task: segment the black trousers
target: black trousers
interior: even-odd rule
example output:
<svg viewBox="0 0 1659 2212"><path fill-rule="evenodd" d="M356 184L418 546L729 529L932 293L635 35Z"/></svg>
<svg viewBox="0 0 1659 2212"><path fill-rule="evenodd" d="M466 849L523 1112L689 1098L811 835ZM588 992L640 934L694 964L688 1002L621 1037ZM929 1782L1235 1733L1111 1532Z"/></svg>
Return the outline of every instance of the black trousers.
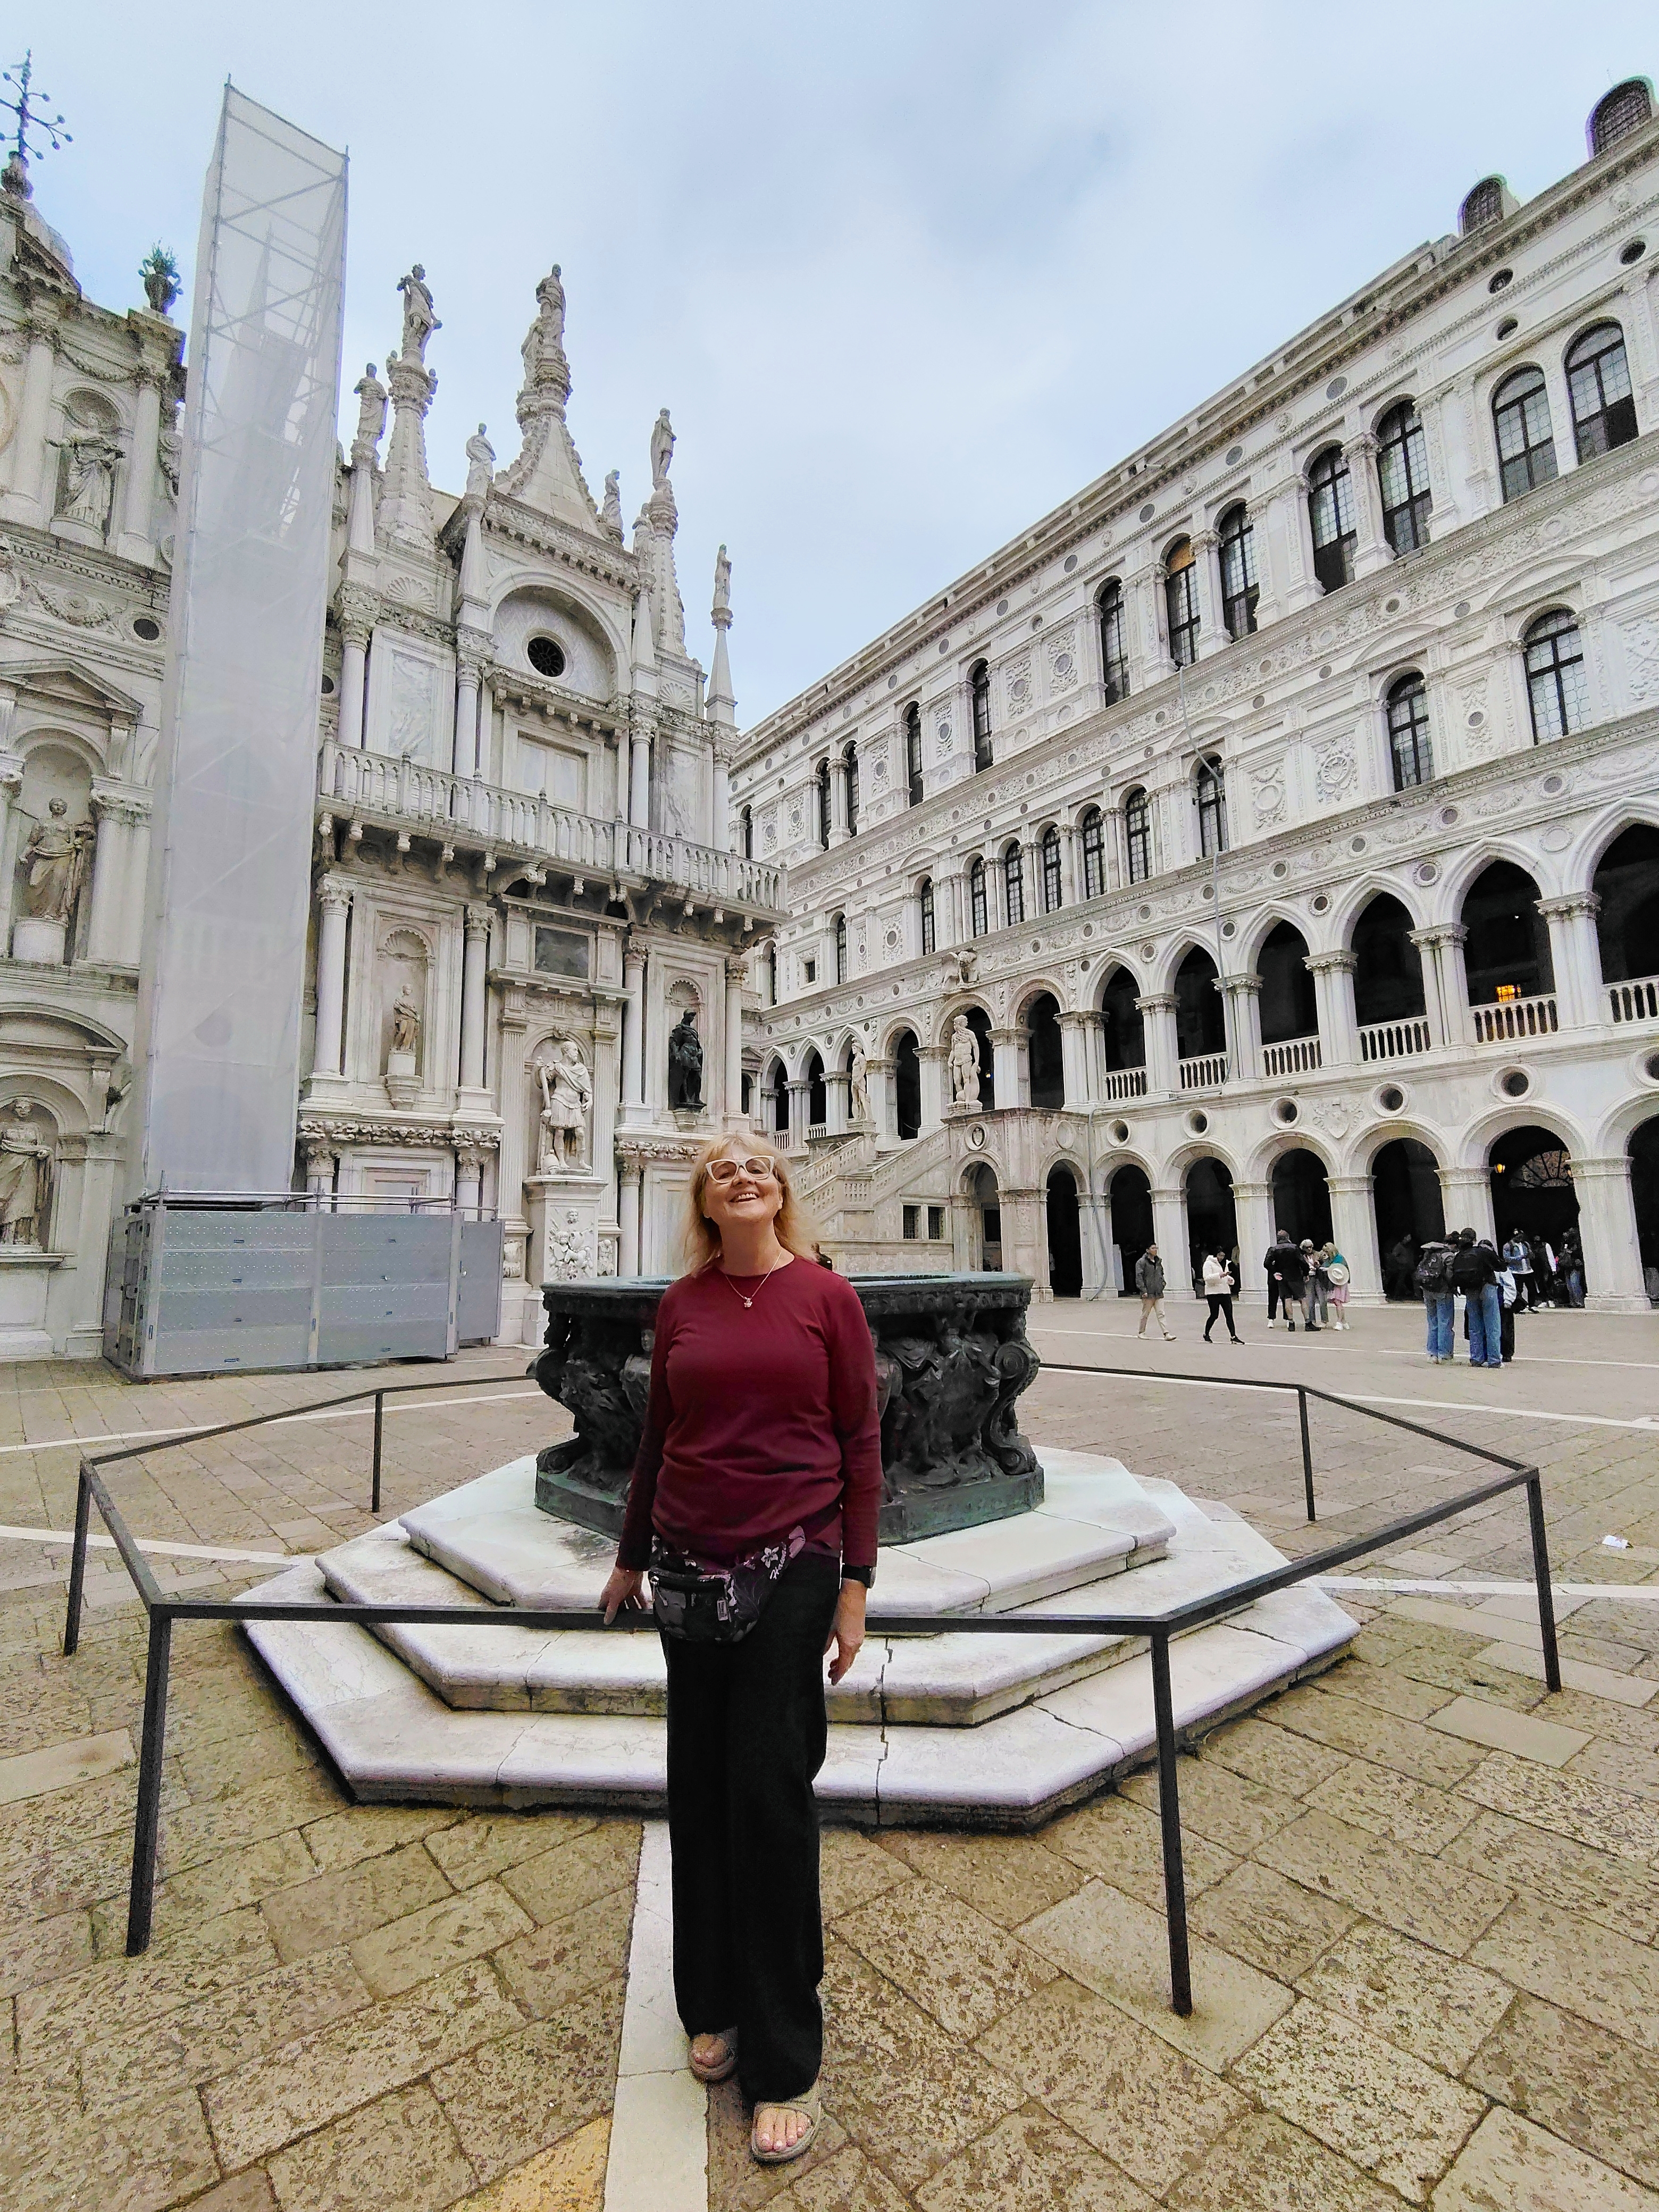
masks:
<svg viewBox="0 0 1659 2212"><path fill-rule="evenodd" d="M700 1645L667 1638L667 1766L676 2000L683 2026L690 2037L738 2028L740 2085L753 2102L783 2102L808 2090L820 2072L823 2033L818 1987L823 1970L817 1813L811 1785L827 1751L823 1653L839 1595L839 1564L826 1554L805 1553L783 1572L755 1629L734 1645Z"/></svg>
<svg viewBox="0 0 1659 2212"><path fill-rule="evenodd" d="M1233 1301L1231 1294L1207 1294L1208 1316L1203 1334L1205 1340L1211 1340L1211 1332L1218 1316L1224 1317L1230 1336L1237 1340L1232 1311Z"/></svg>

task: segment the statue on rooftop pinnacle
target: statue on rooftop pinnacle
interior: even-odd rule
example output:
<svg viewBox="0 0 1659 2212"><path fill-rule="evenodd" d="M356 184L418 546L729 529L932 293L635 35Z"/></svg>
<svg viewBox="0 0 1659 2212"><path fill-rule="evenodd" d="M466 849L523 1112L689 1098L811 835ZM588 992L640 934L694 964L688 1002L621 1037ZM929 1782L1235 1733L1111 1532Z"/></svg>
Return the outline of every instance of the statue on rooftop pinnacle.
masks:
<svg viewBox="0 0 1659 2212"><path fill-rule="evenodd" d="M712 618L718 623L722 614L729 620L731 611L730 584L732 569L726 546L722 544L719 548L715 566Z"/></svg>
<svg viewBox="0 0 1659 2212"><path fill-rule="evenodd" d="M613 470L606 474L600 512L600 521L605 530L620 542L624 535L619 490L619 471Z"/></svg>
<svg viewBox="0 0 1659 2212"><path fill-rule="evenodd" d="M568 380L568 366L562 348L567 301L558 264L537 286L538 316L526 336L521 350L526 386L535 385L543 368L556 371Z"/></svg>
<svg viewBox="0 0 1659 2212"><path fill-rule="evenodd" d="M670 421L669 410L665 407L660 410L652 431L650 444L650 453L653 491L661 489L668 486L670 467L676 441Z"/></svg>
<svg viewBox="0 0 1659 2212"><path fill-rule="evenodd" d="M481 501L488 495L493 482L496 456L486 434L486 426L480 422L476 434L466 441L465 448L469 464L465 495L467 499Z"/></svg>
<svg viewBox="0 0 1659 2212"><path fill-rule="evenodd" d="M435 316L432 295L425 282L423 267L416 263L404 277L399 280L396 289L404 297L404 322L399 358L405 363L424 367L425 349L432 332L443 326Z"/></svg>
<svg viewBox="0 0 1659 2212"><path fill-rule="evenodd" d="M385 426L387 402L386 387L379 380L374 362L366 364L365 373L353 390L360 403L360 416L352 448L353 463L374 460Z"/></svg>

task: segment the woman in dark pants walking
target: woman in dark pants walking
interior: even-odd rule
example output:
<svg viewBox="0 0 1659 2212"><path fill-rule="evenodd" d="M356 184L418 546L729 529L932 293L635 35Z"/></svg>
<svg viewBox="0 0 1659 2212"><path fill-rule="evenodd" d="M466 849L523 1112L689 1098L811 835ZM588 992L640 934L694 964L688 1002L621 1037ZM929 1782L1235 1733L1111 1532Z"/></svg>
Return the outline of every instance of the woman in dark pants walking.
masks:
<svg viewBox="0 0 1659 2212"><path fill-rule="evenodd" d="M641 1601L643 1571L669 1559L775 1576L757 1620L739 1640L702 1643L665 1633L676 1999L698 2079L716 2082L736 2070L756 2107L750 2150L764 2164L804 2153L818 2124L823 1944L814 1779L827 1751L823 1657L833 1647L830 1682L845 1675L863 1642L866 1594L874 1570L882 1476L872 1340L857 1295L843 1278L814 1262L811 1234L790 1191L787 1164L764 1139L717 1139L696 1163L690 1187L689 1271L670 1287L659 1307L647 1407L617 1559L601 1599L607 1620Z"/></svg>

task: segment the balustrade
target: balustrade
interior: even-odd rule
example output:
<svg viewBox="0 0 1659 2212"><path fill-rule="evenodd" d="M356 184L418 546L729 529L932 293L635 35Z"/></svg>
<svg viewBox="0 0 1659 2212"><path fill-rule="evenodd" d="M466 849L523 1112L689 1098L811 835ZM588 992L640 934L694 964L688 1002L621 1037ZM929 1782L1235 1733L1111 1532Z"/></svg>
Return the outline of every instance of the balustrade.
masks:
<svg viewBox="0 0 1659 2212"><path fill-rule="evenodd" d="M1321 1040L1316 1036L1309 1036L1265 1046L1262 1050L1263 1075L1267 1078L1280 1078L1318 1070L1322 1065Z"/></svg>
<svg viewBox="0 0 1659 2212"><path fill-rule="evenodd" d="M1145 1066L1118 1071L1108 1071L1103 1077L1103 1091L1105 1102L1111 1103L1146 1097L1148 1091L1148 1075Z"/></svg>
<svg viewBox="0 0 1659 2212"><path fill-rule="evenodd" d="M1225 1054L1211 1054L1181 1059L1178 1064L1180 1088L1184 1092L1219 1088L1228 1079L1228 1059Z"/></svg>
<svg viewBox="0 0 1659 2212"><path fill-rule="evenodd" d="M1559 1025L1556 996L1553 993L1473 1006L1470 1010L1473 1040L1477 1043L1504 1043L1555 1034Z"/></svg>
<svg viewBox="0 0 1659 2212"><path fill-rule="evenodd" d="M1412 1056L1432 1050L1432 1036L1426 1017L1416 1017L1364 1026L1358 1033L1362 1062L1375 1062Z"/></svg>
<svg viewBox="0 0 1659 2212"><path fill-rule="evenodd" d="M1615 982L1607 987L1611 1020L1617 1024L1659 1020L1659 976Z"/></svg>

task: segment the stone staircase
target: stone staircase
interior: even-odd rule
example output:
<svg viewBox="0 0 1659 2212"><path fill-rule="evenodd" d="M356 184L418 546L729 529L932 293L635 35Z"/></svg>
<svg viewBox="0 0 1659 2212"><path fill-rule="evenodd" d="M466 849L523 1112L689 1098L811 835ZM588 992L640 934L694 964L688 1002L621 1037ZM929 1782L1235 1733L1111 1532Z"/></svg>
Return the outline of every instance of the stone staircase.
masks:
<svg viewBox="0 0 1659 2212"><path fill-rule="evenodd" d="M1114 1459L1044 1450L1045 1503L1032 1513L881 1551L872 1608L937 1617L937 1633L871 1638L846 1680L829 1692L830 1753L817 1789L826 1813L859 1821L1030 1826L1152 1756L1151 1668L1144 1639L1110 1635L975 1636L951 1625L975 1613L1163 1612L1280 1564L1281 1554L1225 1507L1197 1505L1171 1484L1138 1480ZM650 1632L547 1631L499 1626L502 1607L592 1608L615 1553L611 1540L544 1515L533 1504L534 1461L528 1457L498 1469L380 1528L290 1568L254 1594L267 1601L461 1605L494 1617L489 1626L250 1622L244 1630L360 1800L483 1805L586 1804L651 1810L664 1800L664 1671L659 1643ZM1316 1589L1275 1592L1174 1642L1170 1666L1177 1724L1189 1732L1241 1711L1339 1656L1357 1632L1351 1617Z"/></svg>

